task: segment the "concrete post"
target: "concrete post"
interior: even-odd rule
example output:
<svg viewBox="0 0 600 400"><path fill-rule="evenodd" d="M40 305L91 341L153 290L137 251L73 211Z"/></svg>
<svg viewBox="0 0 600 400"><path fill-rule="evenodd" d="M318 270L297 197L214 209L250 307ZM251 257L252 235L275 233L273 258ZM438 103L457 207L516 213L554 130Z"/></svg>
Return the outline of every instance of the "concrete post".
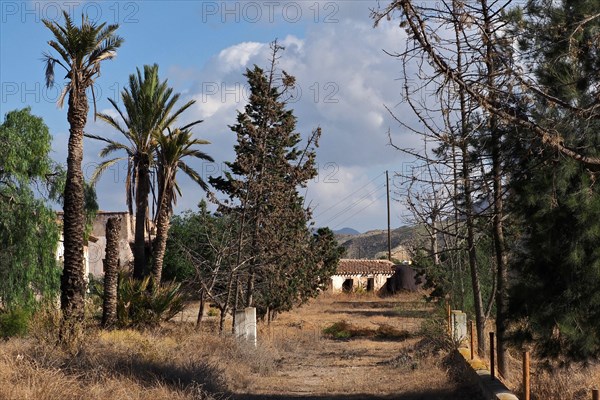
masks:
<svg viewBox="0 0 600 400"><path fill-rule="evenodd" d="M459 343L467 338L467 314L459 310L452 310L451 315L451 333L452 337L455 342Z"/></svg>
<svg viewBox="0 0 600 400"><path fill-rule="evenodd" d="M240 310L242 311L235 311L235 322L234 331L235 337L241 339L245 339L246 338L245 319L245 315L246 315L244 310Z"/></svg>
<svg viewBox="0 0 600 400"><path fill-rule="evenodd" d="M245 338L255 346L257 345L257 334L256 311L256 307L248 307L244 309L245 319L245 331L246 333Z"/></svg>

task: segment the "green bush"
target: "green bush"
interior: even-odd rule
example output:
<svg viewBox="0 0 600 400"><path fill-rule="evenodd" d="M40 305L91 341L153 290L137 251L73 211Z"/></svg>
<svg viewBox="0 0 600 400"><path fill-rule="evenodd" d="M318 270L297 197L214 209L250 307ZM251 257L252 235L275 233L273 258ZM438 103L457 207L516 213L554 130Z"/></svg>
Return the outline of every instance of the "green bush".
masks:
<svg viewBox="0 0 600 400"><path fill-rule="evenodd" d="M207 315L211 317L219 316L218 315L219 313L217 309L212 307L210 308L209 309Z"/></svg>
<svg viewBox="0 0 600 400"><path fill-rule="evenodd" d="M16 336L24 336L28 331L31 314L29 311L22 309L15 309L10 311L0 314L0 336L5 339Z"/></svg>
<svg viewBox="0 0 600 400"><path fill-rule="evenodd" d="M387 324L382 324L376 329L364 328L358 327L345 321L339 321L323 329L323 334L329 338L341 340L355 338L370 338L382 340L405 340L413 336L410 332L403 330L399 330Z"/></svg>
<svg viewBox="0 0 600 400"><path fill-rule="evenodd" d="M156 326L162 321L167 321L183 310L185 303L185 298L183 294L180 290L180 284L176 283L163 283L160 287L150 288L151 277L149 276L141 280L136 280L122 272L119 277L117 308L117 317L119 325L123 327Z"/></svg>
<svg viewBox="0 0 600 400"><path fill-rule="evenodd" d="M325 335L335 339L347 339L352 337L351 329L351 325L345 321L339 321L322 330Z"/></svg>

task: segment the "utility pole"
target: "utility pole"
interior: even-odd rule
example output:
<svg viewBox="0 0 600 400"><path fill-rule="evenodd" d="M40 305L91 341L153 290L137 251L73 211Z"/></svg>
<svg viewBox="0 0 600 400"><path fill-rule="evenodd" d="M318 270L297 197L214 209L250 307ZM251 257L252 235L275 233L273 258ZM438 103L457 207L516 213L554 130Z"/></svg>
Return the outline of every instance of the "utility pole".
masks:
<svg viewBox="0 0 600 400"><path fill-rule="evenodd" d="M389 183L389 179L388 172L386 169L386 173L387 203L387 225L388 253L388 259L390 262L392 258L391 251L391 236L390 215L390 200Z"/></svg>

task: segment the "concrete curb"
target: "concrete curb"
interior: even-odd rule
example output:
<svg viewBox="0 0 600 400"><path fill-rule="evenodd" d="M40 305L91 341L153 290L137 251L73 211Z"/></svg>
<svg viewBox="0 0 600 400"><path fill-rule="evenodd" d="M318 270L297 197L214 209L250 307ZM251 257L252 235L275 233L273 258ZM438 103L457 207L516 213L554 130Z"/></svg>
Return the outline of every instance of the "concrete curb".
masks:
<svg viewBox="0 0 600 400"><path fill-rule="evenodd" d="M491 380L491 374L486 363L476 357L472 361L470 358L470 349L466 347L460 347L457 351L464 362L467 373L478 385L485 400L518 400L518 397L513 394L500 380L497 379Z"/></svg>

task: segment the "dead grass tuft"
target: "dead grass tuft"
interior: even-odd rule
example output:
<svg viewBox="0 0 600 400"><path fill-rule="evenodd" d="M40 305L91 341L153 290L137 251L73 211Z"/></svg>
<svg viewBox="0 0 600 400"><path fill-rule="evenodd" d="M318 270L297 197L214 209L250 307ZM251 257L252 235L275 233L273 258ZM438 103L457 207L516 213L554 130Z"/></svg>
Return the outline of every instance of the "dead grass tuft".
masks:
<svg viewBox="0 0 600 400"><path fill-rule="evenodd" d="M532 359L530 367L531 400L559 399L564 400L587 400L591 398L592 389L597 389L600 381L600 363L596 362L587 365L579 364L573 364L568 367L558 365L551 362ZM512 389L520 398L525 394L522 382L522 357L516 357L508 356L508 373L504 380L508 387Z"/></svg>

